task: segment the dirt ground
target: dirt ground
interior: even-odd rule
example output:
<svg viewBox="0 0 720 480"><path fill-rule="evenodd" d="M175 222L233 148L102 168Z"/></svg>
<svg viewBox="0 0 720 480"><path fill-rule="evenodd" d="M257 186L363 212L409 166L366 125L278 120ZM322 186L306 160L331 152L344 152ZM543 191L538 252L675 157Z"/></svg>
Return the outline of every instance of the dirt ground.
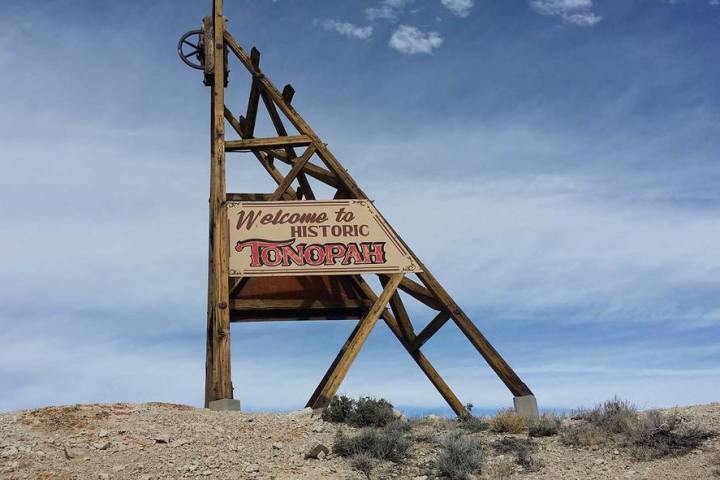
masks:
<svg viewBox="0 0 720 480"><path fill-rule="evenodd" d="M281 414L216 412L180 405L150 403L142 404L79 405L0 414L0 479L122 479L145 480L176 479L366 479L365 475L354 470L345 459L330 453L321 453L318 458L304 458L318 443L332 449L333 439L340 428L350 433L352 428L324 422L308 410ZM614 447L589 449L562 446L558 437L536 438L537 450L534 456L542 464L537 472L525 472L519 465L508 469L512 461L488 448L486 467L474 478L493 480L516 479L608 480L617 479L659 480L667 479L708 480L717 479L713 459L720 458L720 436L709 440L686 456L643 462L634 461L628 452ZM437 478L434 463L444 437L457 428L455 421L436 420L412 421L411 434L415 440L409 457L399 464L381 463L371 474L372 479L398 479L429 480ZM678 408L679 414L689 422L720 433L720 404ZM470 434L488 445L503 435L482 432Z"/></svg>

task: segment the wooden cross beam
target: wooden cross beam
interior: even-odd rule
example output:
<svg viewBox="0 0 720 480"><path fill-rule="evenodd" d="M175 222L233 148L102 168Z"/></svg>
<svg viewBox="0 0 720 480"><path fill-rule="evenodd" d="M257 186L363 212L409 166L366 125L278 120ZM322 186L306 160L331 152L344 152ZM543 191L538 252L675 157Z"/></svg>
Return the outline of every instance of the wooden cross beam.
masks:
<svg viewBox="0 0 720 480"><path fill-rule="evenodd" d="M344 345L331 366L311 397L306 406L314 409L325 408L336 393L349 368L367 339L370 333L398 286L403 276L402 272L391 276L382 292L364 318L360 321L351 335Z"/></svg>

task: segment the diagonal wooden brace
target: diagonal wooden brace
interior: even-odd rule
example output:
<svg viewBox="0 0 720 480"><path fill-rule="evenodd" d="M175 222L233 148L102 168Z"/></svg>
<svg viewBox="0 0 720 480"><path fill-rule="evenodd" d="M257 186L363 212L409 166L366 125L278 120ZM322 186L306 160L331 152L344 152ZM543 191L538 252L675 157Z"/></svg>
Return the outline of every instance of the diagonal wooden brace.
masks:
<svg viewBox="0 0 720 480"><path fill-rule="evenodd" d="M403 277L402 272L391 276L383 291L366 314L353 331L331 366L311 397L306 406L314 409L318 409L327 407L346 375L350 367L391 298Z"/></svg>

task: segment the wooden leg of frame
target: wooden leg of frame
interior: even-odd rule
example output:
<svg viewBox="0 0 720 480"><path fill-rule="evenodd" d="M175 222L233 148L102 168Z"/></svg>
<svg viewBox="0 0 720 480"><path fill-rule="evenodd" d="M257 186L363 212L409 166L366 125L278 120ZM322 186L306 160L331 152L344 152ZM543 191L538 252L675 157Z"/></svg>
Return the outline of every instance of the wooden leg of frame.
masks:
<svg viewBox="0 0 720 480"><path fill-rule="evenodd" d="M342 381L345 377L350 367L369 335L398 286L404 274L395 274L391 278L384 290L358 325L338 355L313 395L307 405L314 409L325 408L337 391Z"/></svg>

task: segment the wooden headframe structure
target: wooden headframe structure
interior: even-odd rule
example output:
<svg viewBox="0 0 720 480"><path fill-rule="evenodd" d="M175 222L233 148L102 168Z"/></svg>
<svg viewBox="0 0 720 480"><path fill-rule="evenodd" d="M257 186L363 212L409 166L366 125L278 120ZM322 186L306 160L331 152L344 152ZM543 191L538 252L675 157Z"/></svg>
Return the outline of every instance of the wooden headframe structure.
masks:
<svg viewBox="0 0 720 480"><path fill-rule="evenodd" d="M233 397L230 355L230 322L320 319L358 319L357 324L308 401L307 406L316 409L326 407L337 391L352 363L378 320L382 319L455 413L462 416L469 413L422 352L422 347L448 320L455 323L516 398L529 396L534 401L533 394L424 265L418 261L422 271L416 274L380 274L379 279L383 289L378 295L362 275L332 276L230 277L228 262L228 224L226 201L316 200L311 182L320 182L335 190L334 199L368 199L366 195L317 134L292 106L294 89L288 84L280 92L260 69L260 53L254 47L248 54L226 29L222 0L213 0L213 15L205 18L197 44L181 39L197 49L205 75L205 84L211 87L211 155L209 273L205 404ZM278 186L273 192L256 194L226 192L226 155L232 152L250 152ZM241 116L234 114L225 102L225 90L228 80L228 57L235 57L251 76L251 87L246 109ZM399 292L410 296L434 312L434 318L420 331L416 331ZM255 127L261 101L277 134L270 137L255 138ZM233 139L226 138L226 126L234 132ZM279 164L286 164L290 170L284 175ZM287 121L297 132L288 134Z"/></svg>

